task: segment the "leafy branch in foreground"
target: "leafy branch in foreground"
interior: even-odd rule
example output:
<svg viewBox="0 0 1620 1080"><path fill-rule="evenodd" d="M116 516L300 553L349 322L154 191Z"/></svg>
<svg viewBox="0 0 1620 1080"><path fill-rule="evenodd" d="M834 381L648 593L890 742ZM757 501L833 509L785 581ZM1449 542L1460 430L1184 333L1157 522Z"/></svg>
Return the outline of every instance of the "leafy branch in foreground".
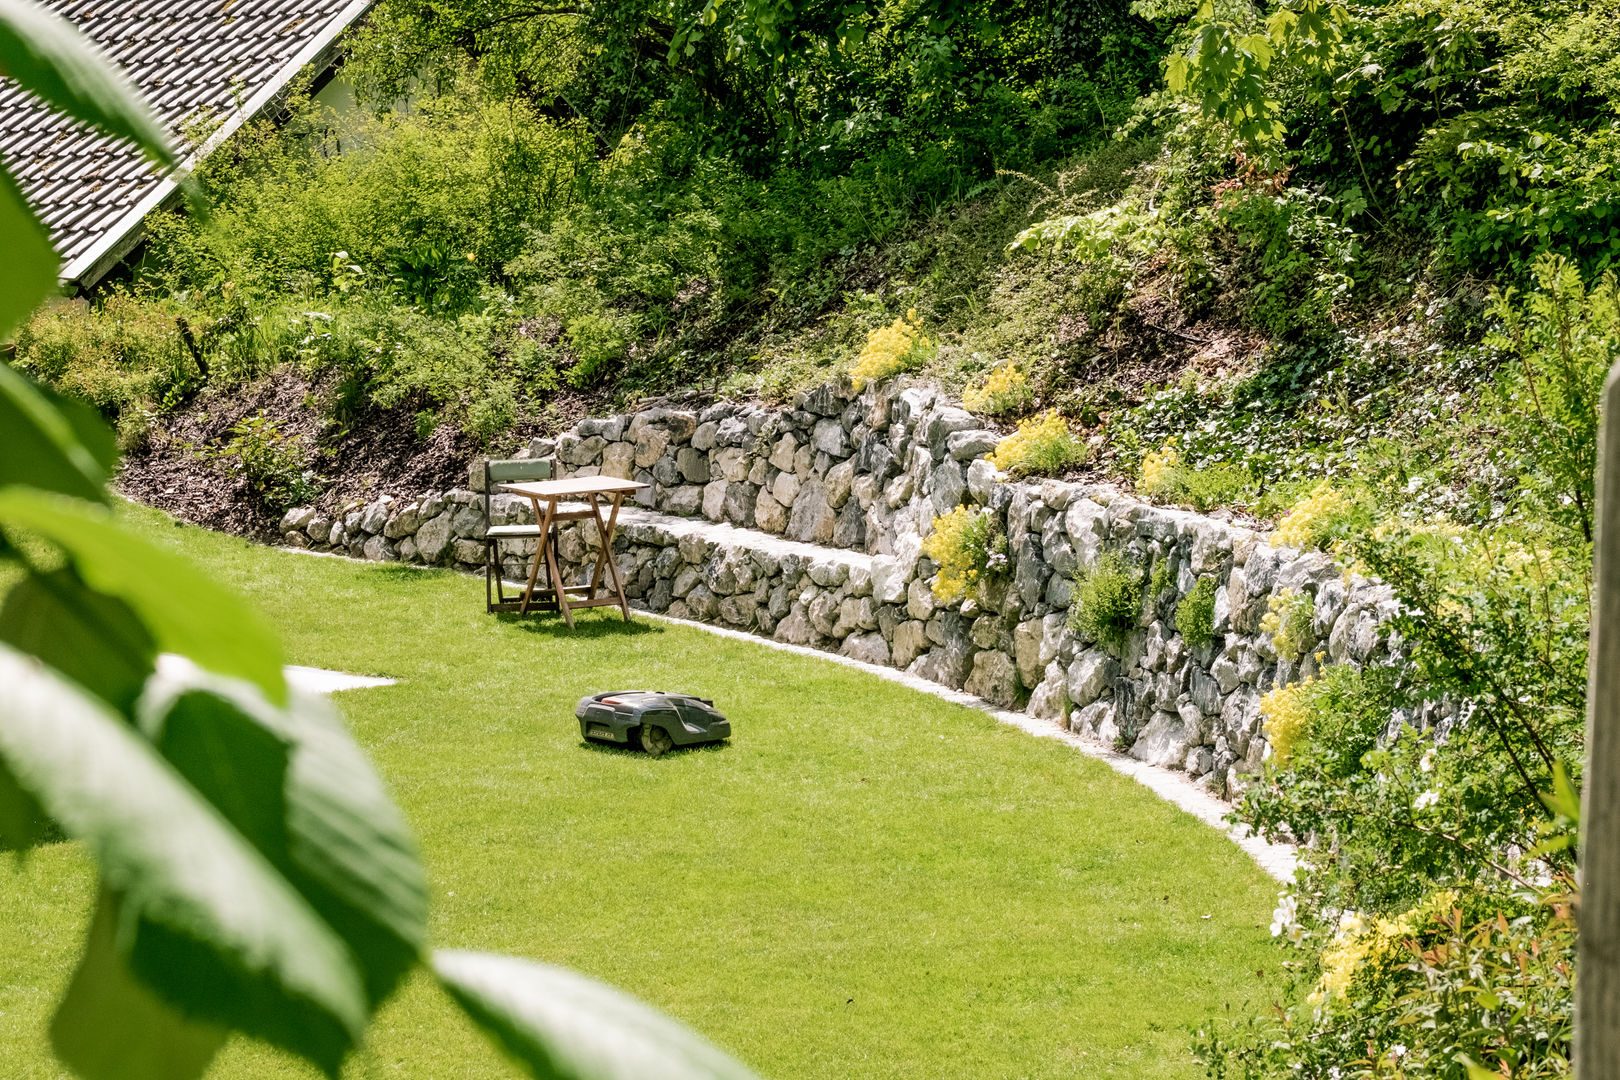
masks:
<svg viewBox="0 0 1620 1080"><path fill-rule="evenodd" d="M112 435L83 406L54 398L0 363L0 558L22 572L0 604L0 849L21 851L64 836L83 843L99 868L98 895L83 954L50 1029L57 1056L85 1080L188 1080L202 1075L231 1031L254 1036L308 1060L334 1078L363 1037L372 1014L427 955L427 886L411 829L365 756L327 702L288 691L275 634L245 604L181 559L121 529L108 509L106 483L117 462ZM431 959L441 985L531 1076L575 1080L746 1080L750 1072L673 1020L587 978L514 958L450 952ZM147 112L64 23L25 0L0 0L0 64L28 90L113 134L132 138L161 163L173 157ZM8 331L54 287L58 262L43 229L4 172L0 176L0 334Z"/></svg>

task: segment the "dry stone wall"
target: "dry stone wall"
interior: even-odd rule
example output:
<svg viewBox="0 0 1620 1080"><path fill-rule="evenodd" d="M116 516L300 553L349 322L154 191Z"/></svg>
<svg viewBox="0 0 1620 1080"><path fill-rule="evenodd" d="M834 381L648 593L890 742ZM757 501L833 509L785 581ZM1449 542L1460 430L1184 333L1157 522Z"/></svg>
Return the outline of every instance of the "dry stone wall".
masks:
<svg viewBox="0 0 1620 1080"><path fill-rule="evenodd" d="M663 408L583 422L554 440L536 439L526 453L555 458L559 474L634 477L649 484L615 536L614 557L634 601L653 611L725 625L894 667L1042 717L1061 718L1073 731L1117 745L1141 760L1180 769L1228 794L1258 768L1267 751L1258 708L1264 691L1313 673L1321 662L1376 663L1390 659L1392 598L1386 586L1346 576L1327 556L1272 547L1264 536L1204 516L1148 505L1101 486L1053 481L1011 481L985 459L998 436L932 386L885 383L858 392L848 381L818 386L782 410L721 401L700 410ZM290 511L280 524L287 544L372 559L482 568L482 500L476 463L468 489L352 505L332 516L307 508ZM963 503L987 508L1006 526L1009 571L960 602L942 603L929 587L937 569L922 551L932 520ZM1144 595L1138 624L1122 648L1110 651L1068 629L1073 574L1115 550L1165 586L1158 596ZM1311 597L1315 645L1296 664L1280 657L1261 623L1272 597L1283 589ZM1175 606L1206 575L1217 581L1212 642L1191 646L1175 628ZM594 563L599 541L593 522L564 527L558 550L575 581ZM533 521L528 501L495 493L490 517L497 524ZM507 576L524 575L533 542L508 546Z"/></svg>

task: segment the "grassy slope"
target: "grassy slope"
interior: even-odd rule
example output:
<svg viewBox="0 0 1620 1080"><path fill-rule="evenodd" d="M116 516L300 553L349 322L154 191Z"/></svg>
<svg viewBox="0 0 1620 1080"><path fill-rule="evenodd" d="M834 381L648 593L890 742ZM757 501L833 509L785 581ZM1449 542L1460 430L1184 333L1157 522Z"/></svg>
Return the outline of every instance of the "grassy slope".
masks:
<svg viewBox="0 0 1620 1080"><path fill-rule="evenodd" d="M400 686L341 694L342 707L419 831L434 894L431 936L436 944L495 949L570 965L625 987L688 1021L769 1077L1194 1077L1186 1029L1225 1004L1269 994L1277 981L1264 927L1276 886L1226 840L1095 762L966 710L843 667L643 620L626 629L615 615L593 611L571 635L552 620L494 621L479 609L481 583L457 575L307 558L172 524L138 508L128 515L144 534L178 546L252 597L283 631L290 661L398 677ZM74 845L58 845L0 869L0 1052L11 1077L56 1077L41 1040L51 1002L65 982L91 894L90 867ZM571 708L585 692L644 684L714 696L737 726L732 745L658 758L582 745ZM511 1075L442 998L419 980L385 1009L351 1076L476 1077ZM265 1048L236 1042L212 1076L306 1075Z"/></svg>

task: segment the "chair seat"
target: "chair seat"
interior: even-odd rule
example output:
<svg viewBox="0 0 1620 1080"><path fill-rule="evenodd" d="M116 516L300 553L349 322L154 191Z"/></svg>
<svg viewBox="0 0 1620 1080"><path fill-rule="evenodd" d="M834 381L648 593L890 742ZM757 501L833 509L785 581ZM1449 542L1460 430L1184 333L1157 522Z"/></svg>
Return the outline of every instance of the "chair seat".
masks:
<svg viewBox="0 0 1620 1080"><path fill-rule="evenodd" d="M485 534L487 539L539 538L541 529L536 524L497 525L486 529Z"/></svg>

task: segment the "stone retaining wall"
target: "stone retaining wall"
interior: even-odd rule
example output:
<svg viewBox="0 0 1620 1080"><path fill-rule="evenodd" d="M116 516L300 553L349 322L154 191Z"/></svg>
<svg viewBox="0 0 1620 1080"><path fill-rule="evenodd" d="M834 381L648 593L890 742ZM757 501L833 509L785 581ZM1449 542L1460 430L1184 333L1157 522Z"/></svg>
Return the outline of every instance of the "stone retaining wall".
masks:
<svg viewBox="0 0 1620 1080"><path fill-rule="evenodd" d="M984 458L997 436L933 387L879 384L858 392L846 381L801 394L789 410L720 402L700 410L660 409L582 422L555 440L534 440L527 453L556 459L560 475L630 475L651 484L615 538L615 557L631 597L651 610L730 626L895 667L1043 717L1062 717L1073 731L1119 745L1141 760L1182 769L1229 794L1267 753L1258 710L1263 691L1314 673L1319 653L1337 663L1387 660L1392 596L1383 585L1346 577L1326 556L1272 547L1262 535L1199 515L1145 504L1099 486L1051 481L1011 482ZM288 512L281 525L287 543L374 559L482 568L482 495L471 489L352 505L336 518L306 508ZM928 586L937 569L921 552L933 518L964 502L989 508L1005 524L1010 571L965 601L941 604ZM1144 596L1138 627L1117 655L1067 629L1071 578L1107 550L1117 551L1167 585L1159 596ZM1313 596L1316 645L1298 666L1281 659L1260 624L1273 594L1286 589ZM1175 605L1207 574L1217 580L1214 641L1194 648L1175 629ZM598 540L593 522L563 528L558 551L575 579L594 561ZM527 501L495 494L491 513L496 524L532 521ZM521 576L531 545L509 545L507 576Z"/></svg>

